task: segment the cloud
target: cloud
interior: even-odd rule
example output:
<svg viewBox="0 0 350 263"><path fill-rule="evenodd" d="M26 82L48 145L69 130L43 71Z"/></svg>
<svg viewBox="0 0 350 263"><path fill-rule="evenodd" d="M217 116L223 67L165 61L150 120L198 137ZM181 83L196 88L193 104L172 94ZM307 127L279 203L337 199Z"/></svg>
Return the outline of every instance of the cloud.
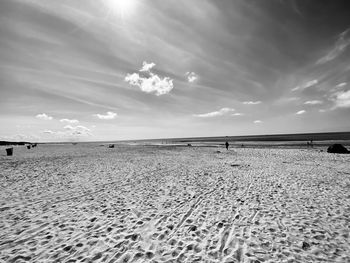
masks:
<svg viewBox="0 0 350 263"><path fill-rule="evenodd" d="M263 122L260 120L255 120L253 123L258 124Z"/></svg>
<svg viewBox="0 0 350 263"><path fill-rule="evenodd" d="M238 113L234 113L230 116L241 116L245 114L241 113L236 112Z"/></svg>
<svg viewBox="0 0 350 263"><path fill-rule="evenodd" d="M148 62L144 61L142 67L139 71L142 72L146 72L151 70L156 64L152 62L150 63L146 63Z"/></svg>
<svg viewBox="0 0 350 263"><path fill-rule="evenodd" d="M84 126L80 125L76 126L66 125L64 128L64 129L70 131L71 133L69 134L74 135L91 135L91 130L88 128Z"/></svg>
<svg viewBox="0 0 350 263"><path fill-rule="evenodd" d="M335 103L335 108L349 108L350 106L350 90L346 91L344 91L338 92L334 94L332 99Z"/></svg>
<svg viewBox="0 0 350 263"><path fill-rule="evenodd" d="M173 80L168 77L161 78L158 75L151 72L148 70L152 69L155 64L151 63L143 62L143 67L138 71L142 72L146 72L145 74L141 75L138 73L127 74L124 80L130 84L130 85L137 86L144 92L149 93L154 93L158 96L163 95L168 93L174 88L173 84Z"/></svg>
<svg viewBox="0 0 350 263"><path fill-rule="evenodd" d="M291 89L291 91L303 90L307 88L309 88L316 85L317 83L318 85L318 80L316 79L313 80L305 82L303 85L296 86L295 88Z"/></svg>
<svg viewBox="0 0 350 263"><path fill-rule="evenodd" d="M74 124L79 123L79 121L75 119L61 119L60 122L64 122Z"/></svg>
<svg viewBox="0 0 350 263"><path fill-rule="evenodd" d="M262 102L260 101L247 101L243 102L243 104L248 105L254 105L259 104Z"/></svg>
<svg viewBox="0 0 350 263"><path fill-rule="evenodd" d="M16 135L6 136L0 136L0 140L11 141L36 141L40 139L38 136L29 134L14 134Z"/></svg>
<svg viewBox="0 0 350 263"><path fill-rule="evenodd" d="M193 116L197 117L206 118L221 116L222 116L230 112L234 111L234 109L230 108L223 108L218 111L211 112L203 114L194 114Z"/></svg>
<svg viewBox="0 0 350 263"><path fill-rule="evenodd" d="M298 90L302 88L299 86L297 86L291 89L292 93L293 92Z"/></svg>
<svg viewBox="0 0 350 263"><path fill-rule="evenodd" d="M312 105L323 104L323 101L317 100L310 100L312 101L307 101L303 103L307 105Z"/></svg>
<svg viewBox="0 0 350 263"><path fill-rule="evenodd" d="M334 47L323 57L319 59L316 63L317 64L323 64L332 60L336 58L342 54L350 44L350 28L349 28L340 34L339 35L337 40L335 43Z"/></svg>
<svg viewBox="0 0 350 263"><path fill-rule="evenodd" d="M340 88L345 86L348 84L345 82L341 83L340 83L335 86L335 87Z"/></svg>
<svg viewBox="0 0 350 263"><path fill-rule="evenodd" d="M198 75L196 73L192 72L186 72L187 80L189 83L194 83L197 79L198 81Z"/></svg>
<svg viewBox="0 0 350 263"><path fill-rule="evenodd" d="M77 126L76 126L67 125L63 127L64 131L59 131L45 130L41 133L47 134L54 137L59 138L65 138L63 139L79 137L92 136L91 131L90 129L84 126L79 125Z"/></svg>
<svg viewBox="0 0 350 263"><path fill-rule="evenodd" d="M307 111L303 110L301 110L295 113L298 115L300 115L305 113Z"/></svg>
<svg viewBox="0 0 350 263"><path fill-rule="evenodd" d="M117 117L117 113L111 112L110 111L105 114L106 115L100 114L96 114L92 115L95 116L100 119L107 120L115 119Z"/></svg>
<svg viewBox="0 0 350 263"><path fill-rule="evenodd" d="M44 120L52 120L53 118L53 117L46 115L48 114L43 113L41 114L39 114L35 116L36 118Z"/></svg>
<svg viewBox="0 0 350 263"><path fill-rule="evenodd" d="M311 87L317 84L318 84L318 80L316 79L309 81L304 84L304 89L307 88Z"/></svg>

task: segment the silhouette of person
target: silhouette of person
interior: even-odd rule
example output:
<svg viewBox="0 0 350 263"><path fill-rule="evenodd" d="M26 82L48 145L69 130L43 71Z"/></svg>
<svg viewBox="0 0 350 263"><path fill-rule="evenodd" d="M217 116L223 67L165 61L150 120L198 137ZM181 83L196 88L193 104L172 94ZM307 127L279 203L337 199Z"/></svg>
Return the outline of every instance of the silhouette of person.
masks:
<svg viewBox="0 0 350 263"><path fill-rule="evenodd" d="M227 150L228 150L229 146L229 143L226 141L225 145Z"/></svg>

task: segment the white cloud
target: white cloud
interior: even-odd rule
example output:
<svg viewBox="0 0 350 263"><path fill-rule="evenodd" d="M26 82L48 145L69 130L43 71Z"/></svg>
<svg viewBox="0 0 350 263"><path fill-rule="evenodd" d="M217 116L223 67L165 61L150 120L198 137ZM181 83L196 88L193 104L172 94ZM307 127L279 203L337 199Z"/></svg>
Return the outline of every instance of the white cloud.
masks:
<svg viewBox="0 0 350 263"><path fill-rule="evenodd" d="M245 114L241 113L236 112L238 113L233 113L232 116L241 116Z"/></svg>
<svg viewBox="0 0 350 263"><path fill-rule="evenodd" d="M147 62L143 62L143 67L138 71L142 72L146 72L145 76L141 75L138 73L127 74L124 80L130 84L130 85L137 86L144 92L149 93L154 93L158 96L163 95L168 93L174 88L173 84L173 80L168 77L161 78L156 74L153 73L149 71L156 64L152 63L147 64Z"/></svg>
<svg viewBox="0 0 350 263"><path fill-rule="evenodd" d="M316 85L317 83L318 85L318 80L316 79L312 80L306 82L302 85L299 85L292 89L290 90L292 91L303 90L307 88L309 88Z"/></svg>
<svg viewBox="0 0 350 263"><path fill-rule="evenodd" d="M314 105L323 104L323 102L319 100L310 100L312 101L308 101L304 102L304 104L309 105Z"/></svg>
<svg viewBox="0 0 350 263"><path fill-rule="evenodd" d="M335 108L349 108L350 106L350 90L346 91L344 91L338 92L334 94L332 99L335 103Z"/></svg>
<svg viewBox="0 0 350 263"><path fill-rule="evenodd" d="M6 136L0 136L0 140L11 141L36 141L40 139L38 136L30 134L14 134L16 135Z"/></svg>
<svg viewBox="0 0 350 263"><path fill-rule="evenodd" d="M73 126L69 125L67 125L63 127L64 129L69 130L73 130L74 129Z"/></svg>
<svg viewBox="0 0 350 263"><path fill-rule="evenodd" d="M92 136L91 131L90 129L84 126L79 125L77 126L76 126L67 125L62 128L66 131L58 131L46 130L42 132L44 133L57 138L62 138L66 139L69 138L73 138L87 136Z"/></svg>
<svg viewBox="0 0 350 263"><path fill-rule="evenodd" d="M53 117L46 115L48 114L43 113L41 114L39 114L35 116L36 118L44 120L52 120L53 118Z"/></svg>
<svg viewBox="0 0 350 263"><path fill-rule="evenodd" d="M61 119L60 122L64 122L74 124L79 123L79 121L75 119Z"/></svg>
<svg viewBox="0 0 350 263"><path fill-rule="evenodd" d="M255 120L254 123L257 124L262 123L262 121L260 120Z"/></svg>
<svg viewBox="0 0 350 263"><path fill-rule="evenodd" d="M349 45L350 43L350 28L349 28L340 34L339 35L337 40L333 48L323 57L319 59L316 63L317 64L323 64L332 60L336 58L344 52Z"/></svg>
<svg viewBox="0 0 350 263"><path fill-rule="evenodd" d="M317 84L318 84L318 80L316 79L309 81L305 83L303 87L304 89L307 88L311 87Z"/></svg>
<svg viewBox="0 0 350 263"><path fill-rule="evenodd" d="M262 102L260 101L246 101L242 103L248 105L254 105L259 104Z"/></svg>
<svg viewBox="0 0 350 263"><path fill-rule="evenodd" d="M111 112L110 111L108 112L104 115L105 114L96 114L92 115L95 116L100 119L106 120L110 120L115 118L117 117L117 113Z"/></svg>
<svg viewBox="0 0 350 263"><path fill-rule="evenodd" d="M203 114L195 114L192 116L204 118L222 116L230 112L234 111L234 109L230 108L223 108L218 111L211 112Z"/></svg>
<svg viewBox="0 0 350 263"><path fill-rule="evenodd" d="M91 130L90 129L84 126L80 125L76 126L67 125L63 128L69 131L71 131L71 135L92 135L90 134Z"/></svg>
<svg viewBox="0 0 350 263"><path fill-rule="evenodd" d="M198 75L196 73L192 72L186 72L187 80L189 83L193 83L198 79Z"/></svg>
<svg viewBox="0 0 350 263"><path fill-rule="evenodd" d="M303 110L301 110L295 113L298 115L300 115L305 113L307 111Z"/></svg>
<svg viewBox="0 0 350 263"><path fill-rule="evenodd" d="M293 92L298 90L302 88L299 86L297 86L291 89L292 92L293 90Z"/></svg>
<svg viewBox="0 0 350 263"><path fill-rule="evenodd" d="M345 86L348 84L345 82L341 83L340 83L335 86L336 88L340 88Z"/></svg>
<svg viewBox="0 0 350 263"><path fill-rule="evenodd" d="M151 70L156 64L152 62L150 63L145 62L147 61L143 61L143 63L142 68L138 71L142 72L146 72Z"/></svg>

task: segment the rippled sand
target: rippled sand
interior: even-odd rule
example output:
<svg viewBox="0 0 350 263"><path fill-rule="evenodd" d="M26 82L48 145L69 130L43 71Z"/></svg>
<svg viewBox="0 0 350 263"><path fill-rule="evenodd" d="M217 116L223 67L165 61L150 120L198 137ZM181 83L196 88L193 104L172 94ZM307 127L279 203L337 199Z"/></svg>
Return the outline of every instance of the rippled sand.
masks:
<svg viewBox="0 0 350 263"><path fill-rule="evenodd" d="M350 262L350 155L335 155L315 150L281 149L233 149L229 150L212 148L158 147L135 147L117 146L113 149L94 145L39 145L36 149L15 148L15 157L6 157L2 152L0 158L0 262L236 262Z"/></svg>

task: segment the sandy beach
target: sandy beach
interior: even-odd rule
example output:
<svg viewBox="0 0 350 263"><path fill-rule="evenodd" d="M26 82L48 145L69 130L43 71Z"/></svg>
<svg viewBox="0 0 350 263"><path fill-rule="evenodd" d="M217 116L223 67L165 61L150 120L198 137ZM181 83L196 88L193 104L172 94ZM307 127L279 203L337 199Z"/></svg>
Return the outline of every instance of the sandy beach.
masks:
<svg viewBox="0 0 350 263"><path fill-rule="evenodd" d="M350 262L350 155L329 154L318 149L303 149L233 148L227 151L223 148L152 146L117 146L109 150L107 146L77 144L79 145L40 145L31 151L23 147L16 147L14 156L6 157L3 150L0 159L0 262L7 262L255 262Z"/></svg>

